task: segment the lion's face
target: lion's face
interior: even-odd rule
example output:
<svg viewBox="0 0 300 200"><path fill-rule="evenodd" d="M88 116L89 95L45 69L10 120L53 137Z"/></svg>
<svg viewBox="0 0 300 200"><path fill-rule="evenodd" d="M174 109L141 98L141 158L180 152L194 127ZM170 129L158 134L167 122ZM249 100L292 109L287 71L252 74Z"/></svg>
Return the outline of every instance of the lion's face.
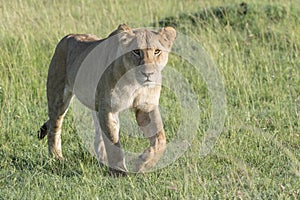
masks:
<svg viewBox="0 0 300 200"><path fill-rule="evenodd" d="M157 32L143 29L135 29L133 30L126 26L126 27L121 26L117 29L121 31L119 37L120 48L119 53L123 54L122 58L122 62L126 68L126 72L125 76L129 79L136 81L138 84L142 85L161 84L161 72L168 61L168 55L174 40L176 36L176 32L173 28L169 27L164 28Z"/></svg>

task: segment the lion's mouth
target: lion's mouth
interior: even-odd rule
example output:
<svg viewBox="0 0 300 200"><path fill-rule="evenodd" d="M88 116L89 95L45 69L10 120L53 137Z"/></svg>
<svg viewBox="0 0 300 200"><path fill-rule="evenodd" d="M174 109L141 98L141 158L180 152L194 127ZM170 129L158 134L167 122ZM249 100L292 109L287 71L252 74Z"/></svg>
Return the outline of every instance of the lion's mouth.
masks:
<svg viewBox="0 0 300 200"><path fill-rule="evenodd" d="M144 82L144 83L155 82L149 78L151 77L145 77Z"/></svg>
<svg viewBox="0 0 300 200"><path fill-rule="evenodd" d="M155 82L148 79L143 82L143 86L153 86L157 84Z"/></svg>

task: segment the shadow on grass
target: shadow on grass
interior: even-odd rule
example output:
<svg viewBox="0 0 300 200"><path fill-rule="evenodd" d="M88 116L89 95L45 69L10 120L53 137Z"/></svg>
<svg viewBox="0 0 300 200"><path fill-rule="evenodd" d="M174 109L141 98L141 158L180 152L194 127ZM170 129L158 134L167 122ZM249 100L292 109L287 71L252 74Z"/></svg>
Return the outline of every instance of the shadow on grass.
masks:
<svg viewBox="0 0 300 200"><path fill-rule="evenodd" d="M199 26L204 29L218 25L225 26L230 26L236 30L244 30L246 26L255 26L258 20L266 21L269 23L278 23L286 18L288 14L294 15L296 17L296 13L295 9L292 13L288 13L288 9L286 6L277 4L264 4L260 5L251 3L246 3L244 2L239 4L233 4L226 6L222 6L216 7L206 8L200 11L192 13L184 13L177 16L171 16L163 19L152 25L155 26L172 26L182 31L183 31L187 28L195 27Z"/></svg>
<svg viewBox="0 0 300 200"><path fill-rule="evenodd" d="M287 4L267 3L243 3L238 4L230 4L227 6L223 6L206 8L194 13L184 13L174 16L167 17L152 24L152 26L156 27L171 26L175 28L183 34L200 35L202 31L206 31L220 33L220 38L226 39L226 34L228 33L232 34L239 44L243 44L249 47L245 47L245 54L248 54L251 50L251 43L255 45L265 45L272 49L285 50L288 45L294 50L298 49L297 45L293 41L289 40L290 36L288 31L280 31L280 26L287 27L284 25L291 23L296 24L300 23L299 12L299 7Z"/></svg>
<svg viewBox="0 0 300 200"><path fill-rule="evenodd" d="M10 171L14 173L27 171L33 174L35 173L49 175L53 175L66 178L73 177L82 177L87 169L95 171L95 173L101 176L109 176L108 170L104 167L100 167L96 158L89 153L84 147L82 147L75 151L70 150L66 150L65 155L65 160L61 161L55 158L50 158L46 153L45 155L37 151L33 148L33 152L21 152L17 150L15 151L6 151L3 149L0 150L0 157L4 158L0 164L0 168ZM94 166L92 168L89 166Z"/></svg>
<svg viewBox="0 0 300 200"><path fill-rule="evenodd" d="M282 5L272 4L266 4L262 6L258 7L258 5L248 4L244 2L243 3L226 6L222 6L216 7L206 8L198 12L191 13L189 14L185 13L178 16L171 16L161 20L155 25L163 26L167 25L177 27L187 22L197 26L202 25L214 23L218 23L224 25L230 25L232 26L239 25L239 22L243 22L245 19L249 19L252 15L263 16L269 20L275 23L280 21L284 19L288 13L287 8Z"/></svg>

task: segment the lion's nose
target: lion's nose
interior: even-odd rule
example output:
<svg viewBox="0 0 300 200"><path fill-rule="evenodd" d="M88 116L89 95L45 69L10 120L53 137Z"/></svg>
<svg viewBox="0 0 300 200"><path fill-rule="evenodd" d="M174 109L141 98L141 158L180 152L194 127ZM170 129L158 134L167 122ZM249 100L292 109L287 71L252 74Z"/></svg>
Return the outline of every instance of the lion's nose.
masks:
<svg viewBox="0 0 300 200"><path fill-rule="evenodd" d="M148 73L142 72L142 74L146 77L147 77L148 80L152 74L153 76L154 72Z"/></svg>

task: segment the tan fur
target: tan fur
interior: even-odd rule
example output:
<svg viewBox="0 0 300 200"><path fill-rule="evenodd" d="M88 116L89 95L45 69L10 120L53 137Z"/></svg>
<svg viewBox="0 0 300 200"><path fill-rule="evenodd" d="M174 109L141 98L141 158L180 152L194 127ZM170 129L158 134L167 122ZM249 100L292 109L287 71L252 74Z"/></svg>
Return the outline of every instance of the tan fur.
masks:
<svg viewBox="0 0 300 200"><path fill-rule="evenodd" d="M47 88L48 110L49 119L41 128L39 134L40 139L47 135L48 139L49 154L57 156L59 159L63 159L61 147L61 128L63 119L73 96L76 95L82 103L94 111L94 119L96 132L94 144L97 157L101 163L108 163L111 169L123 172L127 171L125 164L124 154L120 147L119 136L119 124L118 113L125 109L133 108L136 114L136 118L137 122L144 134L150 141L150 145L138 159L136 162L136 172L143 172L148 170L155 165L164 152L166 145L166 140L162 122L158 107L161 85L161 72L164 66L167 64L169 51L176 36L175 30L170 27L166 27L157 32L141 29L132 29L125 25L120 25L117 30L113 31L107 38L100 40L97 36L88 34L74 34L68 35L61 40L57 46L48 71ZM80 76L75 76L77 75L84 60L97 46L103 44L109 40L109 45L101 56L106 59L105 52L121 52L121 56L114 60L103 73L95 88L96 95L87 88L80 81ZM111 49L115 47L116 45L118 49ZM90 73L91 76L96 73ZM77 81L75 77L79 77ZM116 42L117 45L112 44Z"/></svg>

